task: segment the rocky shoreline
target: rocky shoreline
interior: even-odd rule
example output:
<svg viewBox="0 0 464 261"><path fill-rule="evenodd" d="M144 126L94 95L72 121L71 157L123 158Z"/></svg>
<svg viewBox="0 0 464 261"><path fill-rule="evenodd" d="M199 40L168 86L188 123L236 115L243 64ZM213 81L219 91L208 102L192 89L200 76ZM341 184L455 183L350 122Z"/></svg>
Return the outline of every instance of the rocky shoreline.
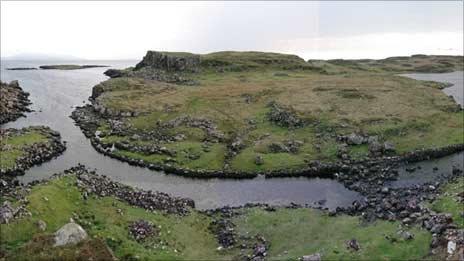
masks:
<svg viewBox="0 0 464 261"><path fill-rule="evenodd" d="M23 91L20 86L18 81L11 81L13 82L7 83L0 82L0 125L17 119L20 117L25 117L24 112L28 112L32 111L28 108L31 103L29 99L29 93Z"/></svg>
<svg viewBox="0 0 464 261"><path fill-rule="evenodd" d="M100 143L98 136L95 132L98 125L96 113L90 104L74 111L72 116L76 123L91 140L92 145L100 152L108 156L139 166L185 176L197 178L208 178L212 177L227 178L251 178L260 174L269 177L295 177L300 176L333 178L343 183L348 189L356 191L362 195L364 199L354 201L350 207L345 208L327 209L324 201L316 202L316 207L326 211L329 216L344 214L359 216L368 223L373 222L377 219L401 222L404 227L415 225L422 227L432 233L433 239L430 247L432 253L446 252L448 245L457 244L457 249L464 249L464 230L458 228L449 214L436 213L425 206L425 202L432 202L439 196L439 187L462 176L463 171L455 167L450 175L441 177L434 181L406 188L397 188L389 187L387 182L396 180L398 176L397 167L411 163L434 159L464 151L464 144L452 145L440 148L424 149L410 152L400 156L388 156L382 153L381 156L360 160L344 159L337 163L331 163L327 164L316 161L309 163L307 168L296 170L274 171L259 173L218 171L187 170L170 165L166 166L147 163L143 161L120 156L113 153L114 147ZM234 225L230 218L240 214L240 210L246 208L262 208L267 211L275 211L276 207L264 204L248 204L241 207L226 207L204 212L215 219L209 229L215 234L219 244L224 248L236 247L238 241L234 232ZM255 253L262 252L264 243L251 244L251 251ZM311 205L303 206L291 203L287 208L315 207ZM404 238L411 239L415 236L404 232ZM448 255L454 255L457 251L454 251ZM263 257L263 253L256 255Z"/></svg>
<svg viewBox="0 0 464 261"><path fill-rule="evenodd" d="M15 179L0 179L1 195L4 198L9 198L25 204L17 208L25 210L26 206L25 196L35 185L44 184L54 179L66 176L75 176L77 186L80 190L84 199L94 196L97 197L103 197L112 196L132 206L140 207L149 211L160 211L168 214L187 215L191 210L195 208L195 204L193 200L186 198L174 197L162 192L147 191L135 188L113 181L107 176L97 174L94 170L93 172L83 165L78 165L59 173L57 173L48 178L31 182L27 184L21 184ZM21 217L4 213L9 212L4 208L0 207L0 220L6 220L5 216L10 216L10 219ZM20 211L12 211L18 213ZM5 205L4 201L2 204Z"/></svg>
<svg viewBox="0 0 464 261"><path fill-rule="evenodd" d="M369 190L362 192L363 199L354 201L350 207L344 208L338 208L330 210L324 207L324 202L318 202L319 206L314 207L307 205L291 204L279 207L266 204L248 204L238 207L224 207L210 210L202 211L214 219L209 229L215 234L219 244L224 248L240 247L242 249L247 249L256 254L265 244L265 240L260 244L247 244L237 245L239 238L235 230L236 225L232 222L232 218L243 214L243 209L254 208L259 208L265 211L274 212L280 207L296 209L301 208L316 208L326 212L328 216L334 216L342 214L353 216L359 216L367 224L373 223L376 219L391 221L397 221L401 222L400 236L407 240L413 240L415 235L407 232L408 228L415 225L427 230L432 234L432 240L430 246L430 254L435 255L441 253L454 260L464 249L464 229L458 227L449 213L437 213L430 209L427 204L437 199L440 194L440 187L455 181L463 175L463 169L453 169L451 175L439 179L435 181L405 188L395 188L371 186ZM264 257L269 247L268 245L259 256ZM254 260L255 256L245 256L245 259ZM254 240L250 237L245 239L246 243ZM386 237L393 243L398 239ZM242 242L245 238L240 238ZM300 260L305 260L303 256Z"/></svg>
<svg viewBox="0 0 464 261"><path fill-rule="evenodd" d="M315 177L345 179L344 175L340 176L336 173L348 173L352 181L356 177L360 178L359 173L373 168L377 169L388 166L390 169L401 164L433 159L442 157L456 153L464 150L464 144L459 144L438 148L426 149L410 152L400 156L383 156L371 158L364 160L353 160L347 159L334 163L323 163L319 161L311 161L306 167L299 169L294 169L276 170L253 172L226 170L204 170L185 168L175 166L169 163L148 163L142 160L134 159L113 153L116 147L100 142L100 138L96 133L100 117L92 105L87 105L82 107L76 107L76 110L72 113L71 117L81 129L87 138L89 138L93 147L99 152L105 155L136 166L145 167L150 169L183 176L195 178L232 178L236 179L245 178L253 178L259 175L263 175L268 178L277 177ZM390 174L389 177L383 177L384 180L392 177Z"/></svg>
<svg viewBox="0 0 464 261"><path fill-rule="evenodd" d="M34 143L23 147L20 150L22 155L15 160L15 165L12 167L4 169L0 169L0 176L6 175L11 176L23 175L25 170L26 170L34 165L40 164L53 158L61 154L66 148L65 143L61 141L61 137L59 133L50 129L49 127L43 126L34 126L20 129L0 129L0 136L2 141L8 138L22 135L26 133L33 132L38 133L47 138L47 142ZM12 150L17 150L8 144L2 144L1 151L6 154Z"/></svg>
<svg viewBox="0 0 464 261"><path fill-rule="evenodd" d="M399 221L401 225L399 229L404 232L398 235L406 240L414 240L414 234L408 232L410 226L419 226L429 231L432 235L430 254L444 253L449 257L456 257L464 247L464 229L459 229L450 214L442 213L437 213L428 208L427 203L436 200L439 195L441 187L463 176L462 169L453 169L451 174L435 181L405 188L393 188L371 184L370 190L364 191L362 200L354 201L350 207L330 210L324 207L324 202L318 202L319 206L315 208L323 211L329 216L333 216L345 214L352 216L359 216L366 224L370 224L377 220ZM129 205L143 208L149 211L161 211L168 214L187 215L195 208L195 202L190 199L172 197L164 193L140 190L111 180L105 176L99 175L82 165L79 165L61 173L56 174L49 178L23 185L14 180L0 180L1 196L21 202L19 206L14 207L8 202L4 202L0 208L0 219L3 223L18 218L28 216L26 195L34 185L46 183L53 179L65 176L75 176L77 185L84 200L90 197L100 197L113 196ZM243 253L247 252L252 254L241 256L247 260L262 260L271 247L263 237L259 235L239 236L236 231L236 226L233 222L232 218L242 215L246 209L257 208L271 212L276 211L280 208L314 208L309 205L290 204L285 206L274 206L266 204L247 204L239 207L224 207L199 212L210 216L212 220L208 229L214 234L222 249L239 248ZM398 239L385 237L393 243Z"/></svg>

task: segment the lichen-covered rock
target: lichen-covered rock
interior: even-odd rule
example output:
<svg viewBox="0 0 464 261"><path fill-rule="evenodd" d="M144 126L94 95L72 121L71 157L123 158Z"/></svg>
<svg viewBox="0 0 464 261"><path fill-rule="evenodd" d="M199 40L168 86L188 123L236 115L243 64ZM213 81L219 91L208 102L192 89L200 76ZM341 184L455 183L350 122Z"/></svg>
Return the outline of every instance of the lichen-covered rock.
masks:
<svg viewBox="0 0 464 261"><path fill-rule="evenodd" d="M10 220L14 218L14 210L11 205L9 201L5 201L0 208L0 224L9 223Z"/></svg>
<svg viewBox="0 0 464 261"><path fill-rule="evenodd" d="M47 224L42 220L38 220L36 223L38 229L43 232L44 231L46 230L47 226Z"/></svg>
<svg viewBox="0 0 464 261"><path fill-rule="evenodd" d="M352 145L360 145L364 143L365 143L366 139L361 135L354 133L353 133L347 136L347 144Z"/></svg>
<svg viewBox="0 0 464 261"><path fill-rule="evenodd" d="M88 238L86 231L79 225L75 223L68 223L55 232L55 236L54 238L55 242L54 245L55 247L60 246L72 244L76 244Z"/></svg>
<svg viewBox="0 0 464 261"><path fill-rule="evenodd" d="M300 260L303 261L320 261L321 259L321 254L319 253L314 253L316 254L306 255L301 257Z"/></svg>

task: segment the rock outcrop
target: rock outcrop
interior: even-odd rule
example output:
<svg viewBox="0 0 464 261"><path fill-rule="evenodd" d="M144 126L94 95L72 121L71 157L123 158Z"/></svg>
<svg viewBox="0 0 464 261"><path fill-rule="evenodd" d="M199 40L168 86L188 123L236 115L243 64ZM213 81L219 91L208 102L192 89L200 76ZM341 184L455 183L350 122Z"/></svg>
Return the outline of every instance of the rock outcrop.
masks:
<svg viewBox="0 0 464 261"><path fill-rule="evenodd" d="M170 72L196 72L200 64L200 56L195 54L187 53L164 52L152 51L148 51L141 62L136 65L135 70L138 70L142 68L147 67L164 70Z"/></svg>
<svg viewBox="0 0 464 261"><path fill-rule="evenodd" d="M304 126L305 123L304 120L299 117L295 111L291 108L286 108L281 105L280 105L275 102L271 102L268 106L270 107L270 110L267 115L269 120L279 126L283 127L292 128L296 128Z"/></svg>
<svg viewBox="0 0 464 261"><path fill-rule="evenodd" d="M8 84L6 83L0 82L0 125L17 119L20 117L24 116L24 112L30 112L30 109L28 107L31 103L29 99L28 100L29 93L23 91L19 85L18 81L13 81Z"/></svg>
<svg viewBox="0 0 464 261"><path fill-rule="evenodd" d="M200 64L201 60L200 55L188 53L164 52L148 51L142 60L133 68L128 68L123 70L113 69L106 70L104 74L112 78L125 77L133 77L184 85L196 85L199 83L190 77L190 73L197 73L200 69Z"/></svg>

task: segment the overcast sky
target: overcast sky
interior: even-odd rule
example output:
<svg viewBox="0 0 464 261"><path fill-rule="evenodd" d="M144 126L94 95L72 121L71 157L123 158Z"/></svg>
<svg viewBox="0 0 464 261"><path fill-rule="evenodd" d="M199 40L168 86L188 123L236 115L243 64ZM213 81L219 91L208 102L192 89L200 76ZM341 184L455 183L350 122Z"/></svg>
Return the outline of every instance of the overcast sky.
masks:
<svg viewBox="0 0 464 261"><path fill-rule="evenodd" d="M437 2L315 2L124 2L23 2L1 1L1 57L12 56L24 53L64 54L89 59L140 59L147 50L182 51L205 53L223 50L252 50L280 52L297 54L306 59L359 58L380 58L421 53L430 54L448 54L463 55L463 1Z"/></svg>

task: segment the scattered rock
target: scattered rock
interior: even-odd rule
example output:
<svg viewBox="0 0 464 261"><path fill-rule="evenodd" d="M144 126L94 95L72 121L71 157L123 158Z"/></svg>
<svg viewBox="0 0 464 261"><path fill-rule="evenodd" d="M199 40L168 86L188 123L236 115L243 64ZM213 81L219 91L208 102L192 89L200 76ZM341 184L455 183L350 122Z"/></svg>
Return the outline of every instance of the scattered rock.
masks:
<svg viewBox="0 0 464 261"><path fill-rule="evenodd" d="M149 221L143 220L137 220L139 221L135 221L129 225L129 232L134 239L139 242L142 242L148 238L153 236L159 233L158 228L153 225L154 224Z"/></svg>
<svg viewBox="0 0 464 261"><path fill-rule="evenodd" d="M269 120L282 127L292 128L296 128L304 126L304 122L297 114L294 110L290 108L286 108L280 105L279 105L275 102L271 102L268 106L270 107L270 111L267 115Z"/></svg>
<svg viewBox="0 0 464 261"><path fill-rule="evenodd" d="M270 144L269 144L268 148L270 153L286 153L290 152L289 148L283 144L282 143L274 142Z"/></svg>
<svg viewBox="0 0 464 261"><path fill-rule="evenodd" d="M360 246L357 240L356 239L352 239L347 242L347 246L350 250L351 249L355 251L358 251L360 248Z"/></svg>
<svg viewBox="0 0 464 261"><path fill-rule="evenodd" d="M254 161L256 165L259 165L257 166L264 164L264 160L262 156L259 155L255 157L255 161Z"/></svg>
<svg viewBox="0 0 464 261"><path fill-rule="evenodd" d="M300 260L301 261L321 261L322 255L319 253L314 253L316 254L306 255L301 257Z"/></svg>
<svg viewBox="0 0 464 261"><path fill-rule="evenodd" d="M46 230L47 226L47 224L42 220L38 220L36 223L37 226L40 231L44 232Z"/></svg>
<svg viewBox="0 0 464 261"><path fill-rule="evenodd" d="M4 224L7 223L14 218L14 210L12 207L10 202L5 200L0 208L0 224Z"/></svg>
<svg viewBox="0 0 464 261"><path fill-rule="evenodd" d="M400 234L401 237L406 240L410 240L414 239L414 234L410 233L412 232L406 231L401 231Z"/></svg>
<svg viewBox="0 0 464 261"><path fill-rule="evenodd" d="M455 253L454 252L456 251L456 242L452 241L448 241L447 246L447 253L451 255Z"/></svg>
<svg viewBox="0 0 464 261"><path fill-rule="evenodd" d="M352 145L360 145L366 142L366 139L361 135L354 133L352 133L346 137L346 140L347 144Z"/></svg>

